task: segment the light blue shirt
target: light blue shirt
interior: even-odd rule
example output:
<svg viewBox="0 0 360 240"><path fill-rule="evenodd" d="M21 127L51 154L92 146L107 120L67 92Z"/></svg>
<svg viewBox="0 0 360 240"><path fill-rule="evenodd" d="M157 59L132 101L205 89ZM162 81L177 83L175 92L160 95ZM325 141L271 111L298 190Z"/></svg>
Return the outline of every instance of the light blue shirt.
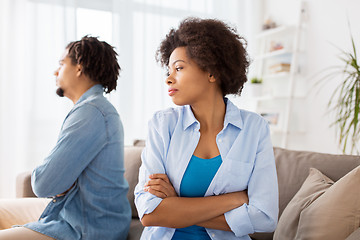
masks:
<svg viewBox="0 0 360 240"><path fill-rule="evenodd" d="M269 127L265 119L254 113L239 109L226 98L226 111L223 128L216 137L216 142L223 161L204 196L218 195L248 189L249 204L245 204L224 214L227 222L232 231L226 231L211 229L206 229L210 237L215 240L250 239L249 234L256 232L273 232L276 228L278 216L278 190L276 170L273 149L271 142ZM144 185L149 179L149 174L160 173L166 173L179 196L181 181L188 164L200 138L200 125L192 113L190 105L179 107L157 112L149 122L149 130L146 146L142 153L142 163L139 173L139 182L135 189L135 202L140 219L146 214L151 213L160 203L162 199L142 190ZM145 227L141 239L151 240L170 239L173 235L176 229L163 227Z"/></svg>
<svg viewBox="0 0 360 240"><path fill-rule="evenodd" d="M70 240L83 239L90 240L111 239L115 240L126 239L131 219L131 210L127 198L128 184L124 177L124 166L123 128L118 114L114 107L109 103L103 95L103 89L101 85L95 85L82 95L67 116L64 121L56 146L42 164L35 169L32 174L32 185L34 193L39 197L52 197L53 199L44 211L39 221L23 225L26 227L59 240ZM63 197L53 197L64 192L71 188L71 190Z"/></svg>

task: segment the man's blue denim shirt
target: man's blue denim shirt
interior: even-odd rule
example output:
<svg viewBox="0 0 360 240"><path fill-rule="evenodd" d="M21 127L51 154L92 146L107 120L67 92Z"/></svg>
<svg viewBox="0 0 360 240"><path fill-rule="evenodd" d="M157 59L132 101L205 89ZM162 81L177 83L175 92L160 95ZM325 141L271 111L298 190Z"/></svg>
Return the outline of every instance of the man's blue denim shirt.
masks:
<svg viewBox="0 0 360 240"><path fill-rule="evenodd" d="M60 240L92 239L96 240L126 239L131 219L131 210L127 198L128 184L124 177L124 145L123 140L124 134L122 124L116 110L103 95L103 86L95 85L82 95L65 119L56 146L44 162L33 171L31 180L34 193L39 197L53 197L53 198L38 221L23 226ZM63 197L54 197L67 191L70 189Z"/></svg>
<svg viewBox="0 0 360 240"><path fill-rule="evenodd" d="M225 218L232 231L224 231L212 229L206 229L211 239L216 240L250 240L249 234L256 232L271 232L275 230L278 218L278 188L275 162L268 124L265 119L254 113L239 109L230 100L226 99L226 111L223 128L215 138L223 161L206 192L205 196L217 195L232 192L241 191L247 189L249 199L249 203L225 213ZM149 174L160 173L166 173L179 196L181 181L188 164L200 138L200 124L194 116L190 105L179 107L157 112L149 123L149 131L145 149L142 154L142 165L139 172L139 182L135 190L135 202L140 219L146 214L151 213L163 200L143 190L145 184L149 179ZM145 227L141 239L148 240L171 239L175 231L175 228L157 227Z"/></svg>

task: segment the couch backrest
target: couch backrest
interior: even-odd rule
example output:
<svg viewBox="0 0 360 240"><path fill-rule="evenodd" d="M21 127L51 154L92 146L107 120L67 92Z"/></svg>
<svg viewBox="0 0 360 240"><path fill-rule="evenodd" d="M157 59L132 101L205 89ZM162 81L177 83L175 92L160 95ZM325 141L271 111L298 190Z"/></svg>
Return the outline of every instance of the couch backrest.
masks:
<svg viewBox="0 0 360 240"><path fill-rule="evenodd" d="M129 185L129 190L127 196L131 206L132 212L132 217L134 218L138 217L138 216L134 201L134 189L138 182L138 176L139 170L141 163L141 153L143 149L143 146L125 146L124 153L124 159L125 173L124 175Z"/></svg>
<svg viewBox="0 0 360 240"><path fill-rule="evenodd" d="M279 217L286 206L300 188L307 176L311 167L318 169L332 180L336 181L345 175L360 164L360 156L346 155L337 155L303 151L296 151L279 148L274 148L275 159L276 163L279 188Z"/></svg>

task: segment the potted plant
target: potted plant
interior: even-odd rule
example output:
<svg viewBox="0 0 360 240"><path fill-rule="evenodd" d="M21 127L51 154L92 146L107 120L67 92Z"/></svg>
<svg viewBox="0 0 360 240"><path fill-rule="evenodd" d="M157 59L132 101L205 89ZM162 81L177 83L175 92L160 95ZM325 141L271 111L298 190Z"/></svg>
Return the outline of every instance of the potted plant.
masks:
<svg viewBox="0 0 360 240"><path fill-rule="evenodd" d="M262 79L260 78L254 77L250 79L251 86L249 86L250 94L253 97L258 97L262 95Z"/></svg>
<svg viewBox="0 0 360 240"><path fill-rule="evenodd" d="M346 51L339 49L341 53L340 58L344 65L345 66L328 68L332 71L325 76L323 80L328 80L340 75L343 77L339 85L332 94L328 103L328 110L335 113L335 119L330 126L336 126L339 144L344 154L350 142L350 154L354 153L359 154L359 146L356 146L360 140L360 125L359 118L360 96L360 66L357 57L356 46L351 31L350 32L350 37L352 45L352 49L350 51Z"/></svg>

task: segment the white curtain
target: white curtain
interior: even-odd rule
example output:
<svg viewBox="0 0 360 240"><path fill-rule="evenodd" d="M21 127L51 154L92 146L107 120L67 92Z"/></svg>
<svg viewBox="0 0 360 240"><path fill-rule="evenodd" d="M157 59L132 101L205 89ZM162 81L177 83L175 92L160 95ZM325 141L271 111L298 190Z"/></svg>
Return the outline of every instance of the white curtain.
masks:
<svg viewBox="0 0 360 240"><path fill-rule="evenodd" d="M0 43L0 167L0 197L15 196L15 178L18 173L35 167L50 151L54 145L63 119L71 106L69 101L58 98L54 93L56 89L53 73L58 65L58 61L66 43L75 38L75 8L59 4L48 4L25 0L0 0L0 30L1 34Z"/></svg>
<svg viewBox="0 0 360 240"><path fill-rule="evenodd" d="M125 128L125 143L130 144L134 139L146 137L147 122L154 112L172 105L171 100L167 95L165 80L165 72L155 61L155 53L160 43L171 27L177 27L181 20L189 16L218 18L231 24L249 40L252 34L253 7L252 0L184 0L180 1L168 0L0 0L0 176L0 197L11 197L15 195L15 179L17 174L23 171L32 169L43 160L55 144L62 122L73 104L67 99L55 96L55 78L52 73L58 66L58 61L67 43L88 34L102 38L115 46L119 56L119 62L122 69L116 93L110 94L109 98L119 112ZM84 9L107 12L111 15L111 22L103 27L101 21L94 21L94 17L87 19L78 12ZM110 26L110 36L104 37L95 29L102 29ZM84 27L88 21L88 27Z"/></svg>

